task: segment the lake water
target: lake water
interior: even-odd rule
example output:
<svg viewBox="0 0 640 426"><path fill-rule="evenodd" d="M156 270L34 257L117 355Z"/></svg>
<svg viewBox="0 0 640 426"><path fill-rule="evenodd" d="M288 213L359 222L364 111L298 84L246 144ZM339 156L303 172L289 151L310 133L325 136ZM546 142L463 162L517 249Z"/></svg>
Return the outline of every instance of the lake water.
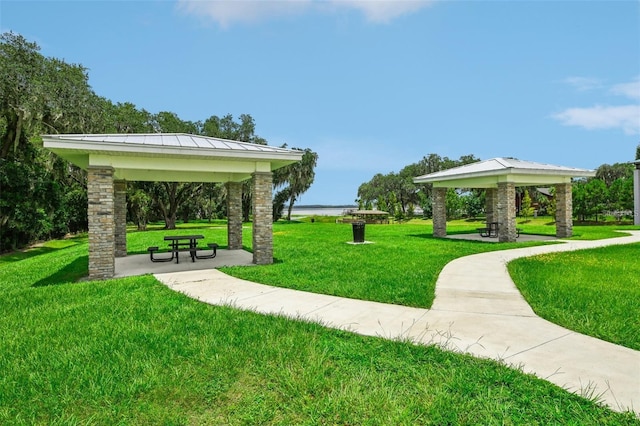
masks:
<svg viewBox="0 0 640 426"><path fill-rule="evenodd" d="M324 207L296 208L294 204L294 208L292 210L292 216L341 216L345 210L353 209L357 209L357 206L349 207ZM282 213L286 214L286 206L284 212Z"/></svg>
<svg viewBox="0 0 640 426"><path fill-rule="evenodd" d="M292 216L342 216L345 211L350 210L357 210L357 206L347 207L304 207L298 208L294 206L292 212ZM422 209L416 207L414 211L414 215L418 216L422 215ZM283 212L286 216L287 207L286 206Z"/></svg>

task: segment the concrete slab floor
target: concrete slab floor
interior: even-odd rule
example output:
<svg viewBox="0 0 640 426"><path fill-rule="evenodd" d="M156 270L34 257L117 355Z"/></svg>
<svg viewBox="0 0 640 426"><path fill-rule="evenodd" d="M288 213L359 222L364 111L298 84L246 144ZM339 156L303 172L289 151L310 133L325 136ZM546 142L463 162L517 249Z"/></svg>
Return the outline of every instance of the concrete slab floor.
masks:
<svg viewBox="0 0 640 426"><path fill-rule="evenodd" d="M115 278L148 274L155 274L172 272L197 271L213 269L224 266L254 266L252 253L242 250L234 250L218 249L216 257L212 259L198 259L193 263L188 255L183 254L179 264L175 261L167 262L152 262L148 254L131 255L115 259ZM162 253L157 257L162 257Z"/></svg>

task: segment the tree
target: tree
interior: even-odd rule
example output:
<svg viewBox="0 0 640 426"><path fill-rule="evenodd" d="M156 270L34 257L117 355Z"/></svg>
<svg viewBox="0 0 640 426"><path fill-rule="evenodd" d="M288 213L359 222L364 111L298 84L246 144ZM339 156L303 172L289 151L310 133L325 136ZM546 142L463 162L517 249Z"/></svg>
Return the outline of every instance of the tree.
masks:
<svg viewBox="0 0 640 426"><path fill-rule="evenodd" d="M3 121L2 132L0 136L0 158L7 159L11 151L16 152L29 141L29 135L35 134L41 131L48 133L75 133L93 130L99 114L100 100L93 92L88 84L88 76L85 68L79 65L75 65L53 58L45 58L39 52L40 48L36 43L28 42L24 37L9 32L0 35L0 117Z"/></svg>
<svg viewBox="0 0 640 426"><path fill-rule="evenodd" d="M525 218L525 219L530 216L533 216L534 210L532 206L532 201L528 190L526 188L524 191L520 212L521 216Z"/></svg>
<svg viewBox="0 0 640 426"><path fill-rule="evenodd" d="M602 213L606 207L607 193L607 187L604 181L596 178L597 179L592 179L587 183L585 187L587 203L587 213L591 216L595 216L597 223L598 219L598 215Z"/></svg>
<svg viewBox="0 0 640 426"><path fill-rule="evenodd" d="M636 149L636 154L635 158L636 160L640 160L640 145L639 143Z"/></svg>
<svg viewBox="0 0 640 426"><path fill-rule="evenodd" d="M452 160L446 157L443 158L436 154L429 154L417 163L407 165L397 174L392 172L386 175L376 174L371 181L361 184L358 190L359 203L365 204L371 202L380 204L378 200L384 200L384 204L390 205L389 196L393 191L403 213L406 214L406 209L410 204L419 205L428 216L431 210L431 199L432 185L428 184L417 185L412 182L415 177L474 162L479 161L474 155L461 156L459 160ZM378 205L379 210L383 209Z"/></svg>
<svg viewBox="0 0 640 426"><path fill-rule="evenodd" d="M551 187L550 192L552 196L551 198L546 205L546 214L552 217L555 217L556 213L556 191L555 187ZM573 211L575 212L575 208Z"/></svg>
<svg viewBox="0 0 640 426"><path fill-rule="evenodd" d="M285 203L289 199L290 195L289 189L288 187L279 191L274 195L273 200L273 221L277 221L282 217Z"/></svg>
<svg viewBox="0 0 640 426"><path fill-rule="evenodd" d="M39 53L39 46L12 32L0 34L0 182L0 242L3 250L23 246L37 239L61 236L85 225L86 209L80 206L86 195L84 187L84 173L40 147L39 133L81 133L99 130L103 122L101 109L104 101L95 95L88 84L88 76L84 67L70 64L54 58L46 58Z"/></svg>
<svg viewBox="0 0 640 426"><path fill-rule="evenodd" d="M609 186L607 196L607 206L608 210L616 212L629 211L633 211L633 205L634 201L633 196L633 178L618 178Z"/></svg>
<svg viewBox="0 0 640 426"><path fill-rule="evenodd" d="M585 220L589 210L588 205L588 201L586 187L587 183L586 179L582 179L575 181L572 185L572 198L573 216L577 216L579 220L583 221Z"/></svg>
<svg viewBox="0 0 640 426"><path fill-rule="evenodd" d="M154 118L152 114L143 109L139 110L134 104L128 102L113 104L109 101L104 100L104 104L103 108L104 114L103 118L105 131L107 133L151 133L155 132L154 125Z"/></svg>
<svg viewBox="0 0 640 426"><path fill-rule="evenodd" d="M484 210L485 202L485 191L477 190L471 190L466 194L462 197L465 210L466 216L470 218L475 218L481 215Z"/></svg>
<svg viewBox="0 0 640 426"><path fill-rule="evenodd" d="M274 173L274 187L287 185L284 190L288 196L287 200L288 204L287 220L291 220L291 214L293 207L299 196L308 190L314 181L315 175L315 168L318 158L318 154L307 148L304 151L301 161L289 165L277 170ZM277 195L280 200L282 195ZM299 148L292 148L299 150Z"/></svg>
<svg viewBox="0 0 640 426"><path fill-rule="evenodd" d="M231 114L228 114L221 118L214 115L205 120L201 128L201 134L207 136L258 144L267 145L267 140L255 134L255 122L250 114L240 114L240 123L235 122ZM243 182L242 189L242 209L243 221L249 221L252 203L252 179Z"/></svg>
<svg viewBox="0 0 640 426"><path fill-rule="evenodd" d="M173 182L159 182L151 185L148 189L148 193L152 197L154 204L161 212L165 222L165 229L175 229L177 217L178 208L189 199L196 196L202 188L202 184L183 183Z"/></svg>
<svg viewBox="0 0 640 426"><path fill-rule="evenodd" d="M601 165L596 171L596 178L603 180L605 184L608 188L616 180L620 178L632 178L634 166L629 163L616 163L612 165L606 164Z"/></svg>
<svg viewBox="0 0 640 426"><path fill-rule="evenodd" d="M156 133L175 133L198 134L199 128L199 124L189 121L182 121L174 112L162 111L152 116L152 126Z"/></svg>
<svg viewBox="0 0 640 426"><path fill-rule="evenodd" d="M149 214L151 210L153 200L146 192L139 188L130 188L127 195L128 207L129 212L132 219L136 224L138 230L142 231L146 229L149 218Z"/></svg>
<svg viewBox="0 0 640 426"><path fill-rule="evenodd" d="M260 137L255 134L255 122L251 115L242 113L239 117L240 122L236 122L230 113L221 118L214 115L205 120L202 125L201 134L207 136L265 145L268 144L266 140Z"/></svg>
<svg viewBox="0 0 640 426"><path fill-rule="evenodd" d="M224 185L220 183L204 183L201 193L202 201L201 206L203 213L203 217L207 218L209 222L213 219L227 213L226 212L224 200L226 199L226 189Z"/></svg>
<svg viewBox="0 0 640 426"><path fill-rule="evenodd" d="M452 219L457 219L461 217L464 210L464 204L463 200L460 195L456 190L452 188L448 188L447 190L445 199L446 213L447 218Z"/></svg>

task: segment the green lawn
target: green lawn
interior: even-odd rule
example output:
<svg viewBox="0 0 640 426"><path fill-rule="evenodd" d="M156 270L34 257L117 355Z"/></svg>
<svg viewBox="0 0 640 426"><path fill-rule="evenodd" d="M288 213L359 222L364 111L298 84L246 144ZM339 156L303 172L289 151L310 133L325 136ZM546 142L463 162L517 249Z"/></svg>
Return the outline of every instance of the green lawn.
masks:
<svg viewBox="0 0 640 426"><path fill-rule="evenodd" d="M458 257L493 250L499 250L536 245L541 243L517 243L493 244L481 242L439 239L432 238L432 226L420 220L412 223L385 225L367 225L365 229L365 239L373 244L357 245L346 244L353 240L351 226L347 224L323 223L285 223L274 226L274 264L257 268L222 268L225 273L252 281L300 290L381 302L428 308L433 304L435 285L438 274L448 262ZM453 231L475 230L477 223L458 225Z"/></svg>
<svg viewBox="0 0 640 426"><path fill-rule="evenodd" d="M232 308L205 305L169 290L150 276L94 282L73 282L87 273L87 239L80 238L48 243L29 252L0 257L0 305L4 308L0 328L0 424L169 424L393 424L640 424L632 413L615 413L546 382L494 362L401 342L392 342L324 328L318 325L238 311ZM367 292L362 284L339 286L339 282L372 278L384 291L372 290L376 297L387 298L398 288L404 294L400 299L427 306L434 273L417 260L402 260L410 254L426 257L423 261L435 269L450 257L498 247L489 244L440 241L429 238L430 227L422 223L367 227L367 238L376 244L356 246L346 244L351 238L351 226L315 223L274 225L276 265L245 268L253 271L266 270L265 277L276 277L280 266L284 282L295 279L307 268L326 271L327 283L337 282L331 291ZM129 233L128 241L130 252L144 252L163 232ZM226 228L199 224L198 232L226 246ZM298 259L315 257L295 273ZM417 271L403 271L403 266L414 265ZM304 286L319 286L309 279ZM244 234L250 242L250 228Z"/></svg>
<svg viewBox="0 0 640 426"><path fill-rule="evenodd" d="M550 254L514 260L508 266L509 272L520 291L538 315L555 323L585 334L635 349L640 351L640 244L632 244L571 252Z"/></svg>

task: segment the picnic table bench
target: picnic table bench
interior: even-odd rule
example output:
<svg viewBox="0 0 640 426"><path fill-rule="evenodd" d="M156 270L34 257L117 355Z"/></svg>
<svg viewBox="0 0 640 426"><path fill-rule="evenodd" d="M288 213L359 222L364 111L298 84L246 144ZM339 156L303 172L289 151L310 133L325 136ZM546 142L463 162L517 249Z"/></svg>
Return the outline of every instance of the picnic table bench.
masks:
<svg viewBox="0 0 640 426"><path fill-rule="evenodd" d="M497 237L498 235L498 230L499 226L498 222L489 222L486 227L481 228L477 228L478 232L479 232L481 237Z"/></svg>
<svg viewBox="0 0 640 426"><path fill-rule="evenodd" d="M179 252L188 252L193 263L197 259L206 259L215 258L217 253L218 244L214 243L207 243L208 249L212 253L198 254L198 250L208 250L205 248L198 248L198 240L204 239L204 235L176 235L174 236L165 236L163 240L171 242L168 244L171 257L160 258L154 257L154 253L159 252L159 247L155 246L149 247L147 249L150 254L150 258L152 262L167 262L171 261L175 258L177 263L179 263Z"/></svg>
<svg viewBox="0 0 640 426"><path fill-rule="evenodd" d="M486 227L481 228L477 228L477 230L480 234L481 237L498 237L499 223L497 222L489 222ZM516 228L516 237L520 237L521 228Z"/></svg>

